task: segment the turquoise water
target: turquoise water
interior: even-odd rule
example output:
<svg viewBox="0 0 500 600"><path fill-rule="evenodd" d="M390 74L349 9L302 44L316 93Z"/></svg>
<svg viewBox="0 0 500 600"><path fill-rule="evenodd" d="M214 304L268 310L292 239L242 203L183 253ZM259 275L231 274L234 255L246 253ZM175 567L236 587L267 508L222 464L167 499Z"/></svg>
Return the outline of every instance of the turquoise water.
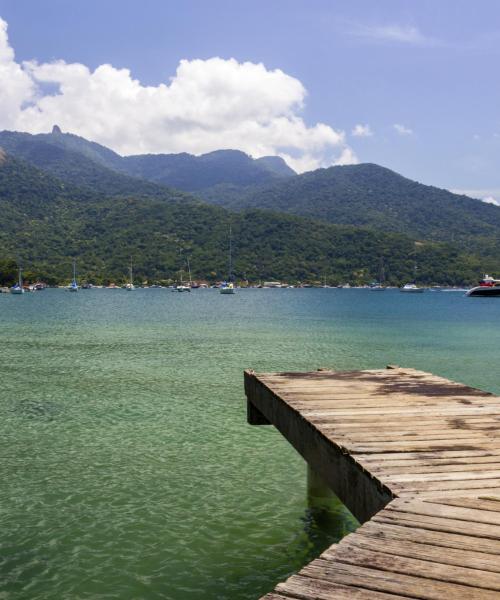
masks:
<svg viewBox="0 0 500 600"><path fill-rule="evenodd" d="M392 363L423 369L500 393L500 300L484 298L469 299L458 293L429 292L423 295L331 289L242 290L233 296L222 296L214 290L198 290L186 295L152 288L131 293L119 290L90 290L72 294L56 289L22 296L0 295L0 466L0 599L224 599L239 600L256 598L355 526L345 509L334 503L326 514L307 505L304 462L273 428L246 426L242 369L301 370L329 367L341 369L373 368Z"/></svg>

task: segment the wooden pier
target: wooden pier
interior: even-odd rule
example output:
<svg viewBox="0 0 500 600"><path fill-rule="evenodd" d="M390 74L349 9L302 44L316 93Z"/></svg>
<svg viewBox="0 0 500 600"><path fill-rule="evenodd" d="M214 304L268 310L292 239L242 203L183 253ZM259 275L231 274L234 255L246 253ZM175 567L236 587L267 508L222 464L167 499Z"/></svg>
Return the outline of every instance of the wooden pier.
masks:
<svg viewBox="0 0 500 600"><path fill-rule="evenodd" d="M414 369L389 368L370 371L255 374L252 370L245 373L245 389L248 401L248 422L255 425L273 424L363 524L268 594L265 600L345 600L389 600L414 598L438 600L454 598L478 600L500 599L500 397Z"/></svg>

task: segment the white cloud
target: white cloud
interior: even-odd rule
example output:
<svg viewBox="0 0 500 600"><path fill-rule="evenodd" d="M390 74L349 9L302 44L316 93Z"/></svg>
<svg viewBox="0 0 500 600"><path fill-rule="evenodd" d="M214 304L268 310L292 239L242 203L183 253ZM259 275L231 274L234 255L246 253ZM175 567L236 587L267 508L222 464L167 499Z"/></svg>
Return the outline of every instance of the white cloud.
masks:
<svg viewBox="0 0 500 600"><path fill-rule="evenodd" d="M411 135L413 134L413 130L401 124L396 124L393 125L393 127L399 135Z"/></svg>
<svg viewBox="0 0 500 600"><path fill-rule="evenodd" d="M102 64L93 71L83 64L69 64L61 60L39 64L35 60L17 64L7 37L7 24L0 19L0 128L21 130L36 133L49 131L54 123L64 129L110 147L122 154L190 152L196 154L224 148L240 149L256 157L267 155L281 155L297 170L312 169L345 161L356 161L353 151L346 145L345 134L321 122L309 127L300 115L307 93L300 81L278 69L268 70L264 65L216 57L208 59L181 60L173 77L167 82L154 86L146 86L132 76L128 69L118 69L108 64ZM44 93L48 86L56 89L56 93Z"/></svg>
<svg viewBox="0 0 500 600"><path fill-rule="evenodd" d="M500 189L451 189L450 191L454 193L464 195L481 200L484 202L492 204L500 207Z"/></svg>
<svg viewBox="0 0 500 600"><path fill-rule="evenodd" d="M500 200L497 199L492 196L487 196L483 198L482 197L483 202L492 204L498 206L500 206Z"/></svg>
<svg viewBox="0 0 500 600"><path fill-rule="evenodd" d="M433 46L442 45L442 41L424 35L417 27L397 24L375 25L367 25L357 24L350 29L350 34L366 40L404 44L420 46Z"/></svg>
<svg viewBox="0 0 500 600"><path fill-rule="evenodd" d="M355 137L369 137L373 136L373 132L371 128L368 124L356 124L352 131L351 130L351 135Z"/></svg>

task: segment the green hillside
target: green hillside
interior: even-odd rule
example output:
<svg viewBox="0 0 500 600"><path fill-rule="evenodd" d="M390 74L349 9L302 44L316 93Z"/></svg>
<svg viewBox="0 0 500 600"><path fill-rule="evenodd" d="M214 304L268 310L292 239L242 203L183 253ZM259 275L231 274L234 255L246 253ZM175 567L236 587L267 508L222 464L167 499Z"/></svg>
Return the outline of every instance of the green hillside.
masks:
<svg viewBox="0 0 500 600"><path fill-rule="evenodd" d="M204 204L186 195L167 191L165 197L103 197L65 184L56 178L12 157L3 156L0 161L0 262L19 258L25 270L54 282L70 277L72 257L77 258L80 276L96 282L125 279L129 257L133 257L137 279L160 280L174 279L189 257L194 277L215 280L226 278L228 233L230 222L233 228L235 275L239 280L282 279L292 281L312 281L327 278L330 283L350 281L362 283L377 278L381 256L383 257L388 281L395 284L412 278L415 261L419 266L420 281L428 283L459 283L475 280L483 269L491 268L492 263L461 251L448 244L430 242L418 243L401 234L376 232L369 229L334 225L303 218L258 210L249 210L234 214L220 208Z"/></svg>
<svg viewBox="0 0 500 600"><path fill-rule="evenodd" d="M244 191L221 187L203 195L206 200L231 209L262 208L313 218L333 223L369 227L384 231L398 232L415 238L466 243L469 248L480 249L491 244L492 239L500 235L500 208L465 196L457 195L445 190L412 181L386 168L373 164L362 164L321 169L281 181L269 186L263 186Z"/></svg>

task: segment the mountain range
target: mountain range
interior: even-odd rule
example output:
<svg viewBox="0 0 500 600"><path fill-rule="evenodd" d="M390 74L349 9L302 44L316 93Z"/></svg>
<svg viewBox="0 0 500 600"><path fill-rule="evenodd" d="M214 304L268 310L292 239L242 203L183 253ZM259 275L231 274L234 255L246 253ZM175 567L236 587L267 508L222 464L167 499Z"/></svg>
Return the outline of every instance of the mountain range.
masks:
<svg viewBox="0 0 500 600"><path fill-rule="evenodd" d="M428 283L462 283L474 281L486 269L495 269L500 259L500 208L412 181L378 165L370 164L326 168L297 176L279 156L254 159L239 151L223 150L199 156L182 153L123 157L103 146L64 132L55 126L50 135L0 131L0 258L18 258L49 278L65 278L71 257L78 257L81 273L97 281L124 276L129 255L133 255L138 277L167 280L174 278L189 256L196 277L210 280L226 277L228 223L233 223L236 277L254 280L273 278L306 281L328 279L332 284L342 281L365 282L378 277L381 261L385 263L388 281L396 283L412 278L416 263L421 281Z"/></svg>

